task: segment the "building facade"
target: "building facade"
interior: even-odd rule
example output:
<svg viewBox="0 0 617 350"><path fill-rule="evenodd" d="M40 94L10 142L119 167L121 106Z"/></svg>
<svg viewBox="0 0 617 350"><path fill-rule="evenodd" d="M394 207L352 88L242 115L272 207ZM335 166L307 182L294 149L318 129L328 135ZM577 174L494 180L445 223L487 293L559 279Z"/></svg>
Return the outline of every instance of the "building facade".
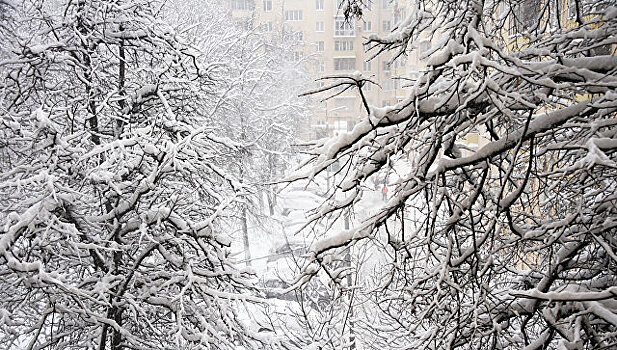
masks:
<svg viewBox="0 0 617 350"><path fill-rule="evenodd" d="M309 72L314 80L314 86L307 86L307 91L321 87L334 81L323 77L359 72L372 78L379 85L365 84L364 94L371 105L379 107L393 104L407 96L406 88L413 80L421 66L415 50L408 55L392 60L391 54L387 53L374 57L375 52L364 45L370 35L376 34L381 36L390 34L405 17L409 8L407 0L373 0L364 6L362 19L347 21L342 12L342 0L227 0L233 17L250 20L255 28L265 35L284 32L293 35L295 45L292 60ZM312 111L306 126L309 129L302 133L308 139L316 139L349 131L366 113L357 91L352 89L327 100L328 93L313 95Z"/></svg>

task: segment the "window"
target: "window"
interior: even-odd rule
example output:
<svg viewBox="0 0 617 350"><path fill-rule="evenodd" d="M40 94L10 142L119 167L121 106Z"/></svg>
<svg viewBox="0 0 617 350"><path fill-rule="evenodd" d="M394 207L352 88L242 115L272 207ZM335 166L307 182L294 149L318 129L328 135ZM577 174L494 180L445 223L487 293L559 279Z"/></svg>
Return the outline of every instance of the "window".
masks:
<svg viewBox="0 0 617 350"><path fill-rule="evenodd" d="M254 6L253 0L232 0L231 3L232 10L251 10L255 7Z"/></svg>
<svg viewBox="0 0 617 350"><path fill-rule="evenodd" d="M391 104L392 103L388 100L383 100L382 103L382 107L390 106Z"/></svg>
<svg viewBox="0 0 617 350"><path fill-rule="evenodd" d="M383 31L389 32L391 29L391 21L389 20L384 20L383 23Z"/></svg>
<svg viewBox="0 0 617 350"><path fill-rule="evenodd" d="M349 40L336 40L335 43L335 51L353 51L353 41Z"/></svg>
<svg viewBox="0 0 617 350"><path fill-rule="evenodd" d="M315 0L316 6L316 10L321 11L325 10L324 9L324 0Z"/></svg>
<svg viewBox="0 0 617 350"><path fill-rule="evenodd" d="M316 70L318 73L322 73L325 72L325 62L321 61L322 62L317 62L316 69Z"/></svg>
<svg viewBox="0 0 617 350"><path fill-rule="evenodd" d="M319 21L317 22L316 23L316 32L324 32L325 30L325 26L323 21Z"/></svg>
<svg viewBox="0 0 617 350"><path fill-rule="evenodd" d="M346 132L353 130L351 129L353 125L351 121L343 120L336 120L332 123L335 135Z"/></svg>
<svg viewBox="0 0 617 350"><path fill-rule="evenodd" d="M316 48L316 52L323 52L325 49L325 42L323 41L317 41L316 43L315 41Z"/></svg>
<svg viewBox="0 0 617 350"><path fill-rule="evenodd" d="M264 0L263 2L263 6L264 12L271 12L273 8L272 1L273 0Z"/></svg>
<svg viewBox="0 0 617 350"><path fill-rule="evenodd" d="M542 0L521 0L514 9L514 20L512 20L514 28L509 28L516 32L512 34L517 34L526 31L535 24L537 23L538 17L541 13L542 5ZM577 2L573 0L568 2L568 6L572 2ZM570 6L567 7L570 9Z"/></svg>
<svg viewBox="0 0 617 350"><path fill-rule="evenodd" d="M367 32L371 32L372 30L372 22L370 21L364 21L363 24L363 31Z"/></svg>
<svg viewBox="0 0 617 350"><path fill-rule="evenodd" d="M387 61L383 61L382 64L382 70L385 72L389 72L391 68L391 66L389 62Z"/></svg>
<svg viewBox="0 0 617 350"><path fill-rule="evenodd" d="M355 58L335 58L334 61L334 70L337 71L351 70L355 70Z"/></svg>
<svg viewBox="0 0 617 350"><path fill-rule="evenodd" d="M397 78L395 79L388 79L383 82L383 90L385 91L400 90L401 88L401 80Z"/></svg>
<svg viewBox="0 0 617 350"><path fill-rule="evenodd" d="M401 11L396 11L393 15L393 23L396 25L400 23L402 19L402 15Z"/></svg>
<svg viewBox="0 0 617 350"><path fill-rule="evenodd" d="M393 68L396 69L403 67L407 64L407 58L404 56L399 56L392 64Z"/></svg>
<svg viewBox="0 0 617 350"><path fill-rule="evenodd" d="M366 72L371 71L371 63L370 61L366 61L364 62L363 63L363 70Z"/></svg>
<svg viewBox="0 0 617 350"><path fill-rule="evenodd" d="M304 40L304 33L300 31L301 32L296 32L293 34L296 41L303 42Z"/></svg>
<svg viewBox="0 0 617 350"><path fill-rule="evenodd" d="M392 1L393 0L382 0L382 8L385 9L389 8L393 6Z"/></svg>
<svg viewBox="0 0 617 350"><path fill-rule="evenodd" d="M351 37L355 36L355 32L353 23L343 18L339 18L335 19L335 31L334 36L339 37Z"/></svg>
<svg viewBox="0 0 617 350"><path fill-rule="evenodd" d="M272 32L273 30L273 23L271 21L267 21L262 24L262 31L265 32Z"/></svg>
<svg viewBox="0 0 617 350"><path fill-rule="evenodd" d="M288 21L299 21L303 20L303 14L302 10L289 10L285 11L285 20Z"/></svg>
<svg viewBox="0 0 617 350"><path fill-rule="evenodd" d="M567 18L570 19L576 18L577 12L577 1L575 0L568 0L567 9L568 10L567 14Z"/></svg>
<svg viewBox="0 0 617 350"><path fill-rule="evenodd" d="M295 62L299 62L304 56L303 52L297 51L293 53L293 61Z"/></svg>

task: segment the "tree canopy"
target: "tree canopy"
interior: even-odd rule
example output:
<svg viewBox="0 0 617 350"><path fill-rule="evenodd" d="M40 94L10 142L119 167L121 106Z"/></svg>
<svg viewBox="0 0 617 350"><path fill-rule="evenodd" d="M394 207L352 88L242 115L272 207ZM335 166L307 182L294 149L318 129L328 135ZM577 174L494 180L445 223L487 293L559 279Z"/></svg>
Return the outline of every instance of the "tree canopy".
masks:
<svg viewBox="0 0 617 350"><path fill-rule="evenodd" d="M408 96L400 102L381 108L366 103L366 114L350 133L325 141L312 150L313 155L289 180L310 179L325 172L334 161L341 164L334 195L312 214L313 222L342 220L366 200L375 174L390 179L391 195L376 214L354 222L349 230L331 230L314 243L297 287L320 274L330 277L348 297L343 299L355 317L348 316L339 335L351 339L352 330L359 343L372 348L395 349L425 348L434 349L468 348L485 349L595 349L616 347L617 307L616 173L617 141L617 56L617 8L613 1L550 1L447 0L443 1L417 1L413 10L388 36L369 35L367 42L377 56L388 51L395 57L423 47L422 42L430 42L430 49L421 53L427 68L407 84ZM342 88L356 89L379 82L358 73L332 77L333 83L314 93L335 93ZM340 267L346 254L359 255L371 255L376 264L353 257L353 279L342 278ZM361 16L366 0L347 0L342 3L348 16Z"/></svg>
<svg viewBox="0 0 617 350"><path fill-rule="evenodd" d="M187 29L170 24L169 4L157 1L123 0L33 1L7 2L10 30L2 31L0 118L0 306L0 348L162 349L177 348L237 349L277 346L279 340L262 336L253 314L264 300L255 287L253 272L230 260L231 227L247 197L255 191L255 181L244 181L237 171L239 155L254 152L265 158L267 152L282 153L292 134L276 124L292 109L283 96L271 91L268 99L263 98L268 85L284 85L275 68L274 49L268 55L252 30L226 21L225 12L212 5L202 26ZM240 139L236 115L243 108L247 111L243 128L253 128ZM277 143L265 143L278 132Z"/></svg>

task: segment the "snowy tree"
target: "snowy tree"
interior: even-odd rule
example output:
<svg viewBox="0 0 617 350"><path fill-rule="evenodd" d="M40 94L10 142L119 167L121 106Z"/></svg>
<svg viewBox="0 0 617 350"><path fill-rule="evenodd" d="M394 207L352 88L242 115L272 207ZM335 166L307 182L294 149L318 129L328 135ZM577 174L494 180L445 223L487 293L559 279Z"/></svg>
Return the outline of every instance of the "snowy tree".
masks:
<svg viewBox="0 0 617 350"><path fill-rule="evenodd" d="M12 7L7 1L3 0L4 1L0 1L0 20L2 20L1 24L0 25L0 30L7 31L5 30L8 30L7 22L8 24L10 19L9 12Z"/></svg>
<svg viewBox="0 0 617 350"><path fill-rule="evenodd" d="M246 196L238 219L247 245L245 249L246 259L250 264L248 241L249 231L254 235L259 233L251 229L264 220L264 194L268 200L267 206L271 216L274 210L276 191L271 184L281 177L291 157L292 145L297 143L297 124L306 112L306 101L298 100L297 95L309 76L290 59L298 39L293 40L279 32L263 33L259 23L254 23L254 17L233 18L225 7L215 3L194 3L177 1L172 12L176 21L191 27L190 35L195 37L196 44L203 51L227 57L227 71L220 83L226 97L218 107L227 117L214 120L220 132L242 143L244 147L237 153L227 167L241 182L252 189L250 196ZM203 33L213 33L204 37Z"/></svg>
<svg viewBox="0 0 617 350"><path fill-rule="evenodd" d="M0 63L2 76L0 166L0 348L181 349L198 348L223 349L276 347L279 340L260 334L250 313L260 301L251 282L252 274L229 262L230 220L251 190L228 169L237 154L245 152L246 145L219 130L219 121L229 114L223 107L230 102L228 75L239 66L230 65L229 46L210 52L161 18L165 11L164 2L133 0L22 1L15 9L14 37L3 37L11 55ZM225 41L238 34L233 28L215 27L219 31L201 33L215 42Z"/></svg>
<svg viewBox="0 0 617 350"><path fill-rule="evenodd" d="M283 175L288 162L292 161L292 147L298 140L296 132L299 119L306 113L305 101L296 101L299 90L299 83L306 81L308 76L301 70L290 66L294 63L287 60L294 44L277 38L265 40L258 34L251 31L241 38L233 38L242 42L231 54L234 58L234 67L231 71L237 73L228 75L229 97L227 103L221 107L226 111L227 118L218 120L219 128L227 134L232 135L245 146L234 158L229 170L243 183L254 190L242 205L239 219L245 241L245 258L250 265L251 256L247 238L269 228L253 229L264 220L264 193L268 201L267 208L270 215L274 214L274 207L276 203L276 187L272 185Z"/></svg>
<svg viewBox="0 0 617 350"><path fill-rule="evenodd" d="M467 348L484 349L605 349L617 347L617 219L617 118L617 56L617 8L614 1L457 0L419 1L391 34L381 37L373 35L366 39L377 55L388 52L397 58L417 49L419 41L430 41L432 47L423 54L427 68L408 84L409 96L397 104L380 108L364 102L366 114L351 132L318 145L304 166L290 177L290 181L315 178L337 160L341 166L335 194L312 214L312 222L340 220L371 197L372 178L376 175L389 178L390 195L375 214L353 223L349 230L332 230L312 245L311 254L296 285L300 286L319 275L330 276L343 292L356 295L354 329L360 342L371 348L396 349L424 348L435 349ZM379 83L358 73L333 77L330 84L315 93L337 93L342 88L361 90L362 85ZM379 261L370 268L354 263L354 284L341 277L339 265L346 254L362 251ZM361 16L361 0L344 0L348 16Z"/></svg>

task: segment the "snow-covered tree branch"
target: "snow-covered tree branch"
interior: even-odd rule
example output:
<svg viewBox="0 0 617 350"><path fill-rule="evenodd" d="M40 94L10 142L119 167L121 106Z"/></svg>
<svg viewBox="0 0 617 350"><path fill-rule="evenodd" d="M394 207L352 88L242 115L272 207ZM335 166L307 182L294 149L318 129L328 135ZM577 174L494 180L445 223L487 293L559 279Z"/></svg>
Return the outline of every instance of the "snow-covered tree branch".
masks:
<svg viewBox="0 0 617 350"><path fill-rule="evenodd" d="M253 284L251 271L235 266L229 258L231 237L230 222L253 189L230 167L237 155L248 151L256 138L240 139L220 128L221 120L233 116L228 107L247 97L237 93L255 85L250 82L274 77L274 73L266 70L246 81L230 81L234 73L255 74L250 62L259 52L241 62L232 62L236 50L255 50L237 37L248 35L234 26L200 27L202 37L210 37L209 47L165 21L165 2L132 0L23 1L12 10L15 40L1 38L7 54L0 63L2 75L0 103L0 266L0 348L40 349L44 348L135 349L206 348L210 349L263 348L278 347L279 339L260 335L252 313L262 301ZM272 124L260 123L264 137L271 137Z"/></svg>
<svg viewBox="0 0 617 350"><path fill-rule="evenodd" d="M356 264L357 284L340 283L343 289L357 294L355 330L360 343L386 349L431 348L577 349L608 348L616 346L617 306L613 289L617 281L616 203L617 67L617 8L613 1L501 1L459 0L455 1L418 1L415 8L388 37L368 36L367 41L377 53L391 52L395 57L416 49L418 41L431 41L431 48L422 54L428 66L408 88L409 96L399 103L382 108L373 106L351 132L318 145L304 166L290 176L290 180L312 179L337 161L341 165L335 194L312 214L313 221L340 219L369 199L374 177L387 178L391 192L378 212L340 232L331 231L315 243L298 287L319 273L330 275L342 255L363 249L380 261L374 269ZM362 0L345 1L350 16L359 16ZM367 80L360 73L343 79ZM576 9L570 17L568 3Z"/></svg>

